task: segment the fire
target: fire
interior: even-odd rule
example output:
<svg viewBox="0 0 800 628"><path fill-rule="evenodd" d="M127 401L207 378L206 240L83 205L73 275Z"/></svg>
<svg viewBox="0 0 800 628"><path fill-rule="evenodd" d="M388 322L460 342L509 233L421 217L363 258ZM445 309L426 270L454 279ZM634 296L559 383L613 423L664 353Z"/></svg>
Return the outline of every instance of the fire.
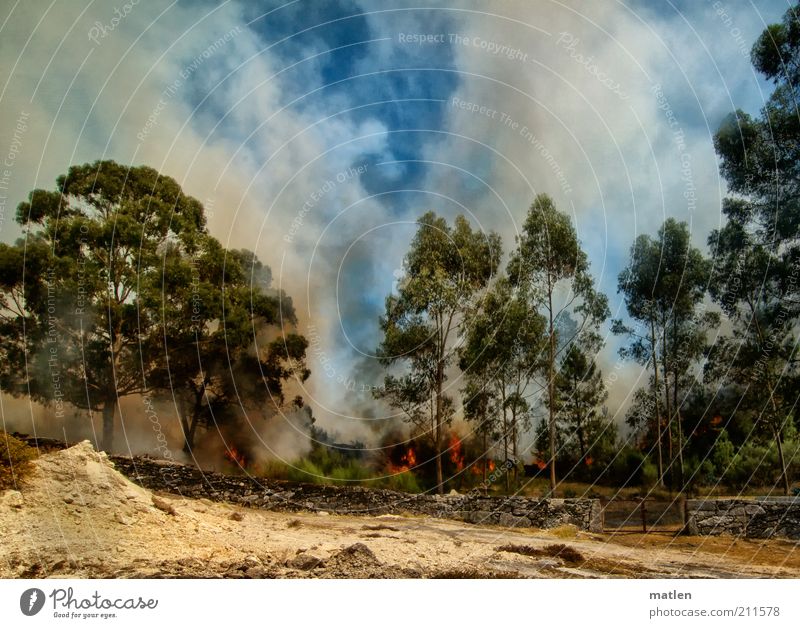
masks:
<svg viewBox="0 0 800 628"><path fill-rule="evenodd" d="M472 466L472 473L475 475L480 475L483 473L484 469L490 473L495 470L495 462L491 459L485 460L477 462Z"/></svg>
<svg viewBox="0 0 800 628"><path fill-rule="evenodd" d="M394 464L391 460L389 463L389 470L393 473L402 473L410 470L417 464L416 453L413 446L409 446L399 459L399 464Z"/></svg>
<svg viewBox="0 0 800 628"><path fill-rule="evenodd" d="M461 471L464 466L464 453L461 445L461 441L456 434L451 434L449 442L450 461L456 466L457 471Z"/></svg>
<svg viewBox="0 0 800 628"><path fill-rule="evenodd" d="M413 447L409 447L405 454L401 457L401 461L407 468L407 469L412 467L416 465L416 457L415 452Z"/></svg>
<svg viewBox="0 0 800 628"><path fill-rule="evenodd" d="M585 459L585 463L587 466L591 466L593 463L593 458L589 456L588 455Z"/></svg>
<svg viewBox="0 0 800 628"><path fill-rule="evenodd" d="M230 446L227 450L224 455L226 459L235 464L243 468L246 466L247 462L246 457L234 447Z"/></svg>
<svg viewBox="0 0 800 628"><path fill-rule="evenodd" d="M537 460L536 463L535 463L539 470L544 470L546 467L547 469L547 463L541 460Z"/></svg>

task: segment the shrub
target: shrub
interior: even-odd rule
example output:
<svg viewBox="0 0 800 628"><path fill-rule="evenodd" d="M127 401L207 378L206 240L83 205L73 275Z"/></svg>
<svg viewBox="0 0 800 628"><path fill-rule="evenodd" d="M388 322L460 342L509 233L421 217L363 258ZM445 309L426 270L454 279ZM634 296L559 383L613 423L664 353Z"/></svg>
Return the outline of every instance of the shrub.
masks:
<svg viewBox="0 0 800 628"><path fill-rule="evenodd" d="M0 430L0 490L15 488L18 484L32 469L30 461L36 457L36 450L20 440Z"/></svg>
<svg viewBox="0 0 800 628"><path fill-rule="evenodd" d="M375 486L401 492L414 493L418 493L422 490L415 475L411 471L406 471L401 473L390 475L377 482Z"/></svg>

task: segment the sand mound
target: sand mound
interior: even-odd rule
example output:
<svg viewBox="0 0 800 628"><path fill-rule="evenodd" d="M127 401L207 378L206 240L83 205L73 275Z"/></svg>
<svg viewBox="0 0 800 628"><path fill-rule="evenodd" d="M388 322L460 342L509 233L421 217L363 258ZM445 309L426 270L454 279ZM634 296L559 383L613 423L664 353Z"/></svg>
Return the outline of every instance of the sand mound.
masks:
<svg viewBox="0 0 800 628"><path fill-rule="evenodd" d="M735 557L731 539L656 537L588 538L572 533L568 544L582 559L577 566L565 560L560 545L555 552L553 532L509 530L420 517L365 517L273 512L150 492L134 484L118 472L105 454L95 452L88 441L38 458L20 491L0 491L0 577L217 577L234 578L299 577L303 578L452 577L588 577L643 576L767 577L800 575L800 561L793 545L778 541L742 542Z"/></svg>
<svg viewBox="0 0 800 628"><path fill-rule="evenodd" d="M0 551L0 575L15 577L46 576L65 574L80 576L154 575L157 571L145 566L151 562L137 558L142 549L166 563L182 560L195 551L194 559L209 553L198 548L214 532L213 527L198 520L200 513L188 507L181 508L182 500L157 496L134 484L114 469L105 453L95 451L87 440L75 446L43 456L34 461L34 469L19 491L7 491L0 496L0 528L4 542Z"/></svg>

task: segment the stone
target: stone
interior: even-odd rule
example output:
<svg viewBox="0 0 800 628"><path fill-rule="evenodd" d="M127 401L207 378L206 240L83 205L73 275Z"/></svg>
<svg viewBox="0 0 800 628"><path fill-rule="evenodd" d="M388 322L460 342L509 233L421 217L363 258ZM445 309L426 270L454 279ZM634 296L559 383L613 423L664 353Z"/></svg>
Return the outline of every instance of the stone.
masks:
<svg viewBox="0 0 800 628"><path fill-rule="evenodd" d="M323 564L322 558L306 553L300 553L286 563L288 567L304 571L307 571L315 568Z"/></svg>
<svg viewBox="0 0 800 628"><path fill-rule="evenodd" d="M175 516L177 515L177 512L172 504L168 501L153 494L152 499L152 503L154 507L170 515Z"/></svg>
<svg viewBox="0 0 800 628"><path fill-rule="evenodd" d="M24 501L21 492L14 490L8 490L1 496L2 504L8 507L16 509L21 509L24 505Z"/></svg>

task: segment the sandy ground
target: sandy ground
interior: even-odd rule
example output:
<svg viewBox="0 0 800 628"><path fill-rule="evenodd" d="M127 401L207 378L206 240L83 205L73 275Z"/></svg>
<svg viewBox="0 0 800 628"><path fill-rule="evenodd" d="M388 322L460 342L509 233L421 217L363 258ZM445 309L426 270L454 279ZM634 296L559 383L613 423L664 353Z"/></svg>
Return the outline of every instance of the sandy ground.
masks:
<svg viewBox="0 0 800 628"><path fill-rule="evenodd" d="M690 537L667 534L590 534L567 528L552 530L512 530L419 517L386 516L370 517L337 516L320 513L288 514L236 507L221 503L156 495L130 482L87 443L40 457L21 491L5 491L0 497L0 577L350 577L537 577L800 577L800 544L784 541L755 541L725 537Z"/></svg>

